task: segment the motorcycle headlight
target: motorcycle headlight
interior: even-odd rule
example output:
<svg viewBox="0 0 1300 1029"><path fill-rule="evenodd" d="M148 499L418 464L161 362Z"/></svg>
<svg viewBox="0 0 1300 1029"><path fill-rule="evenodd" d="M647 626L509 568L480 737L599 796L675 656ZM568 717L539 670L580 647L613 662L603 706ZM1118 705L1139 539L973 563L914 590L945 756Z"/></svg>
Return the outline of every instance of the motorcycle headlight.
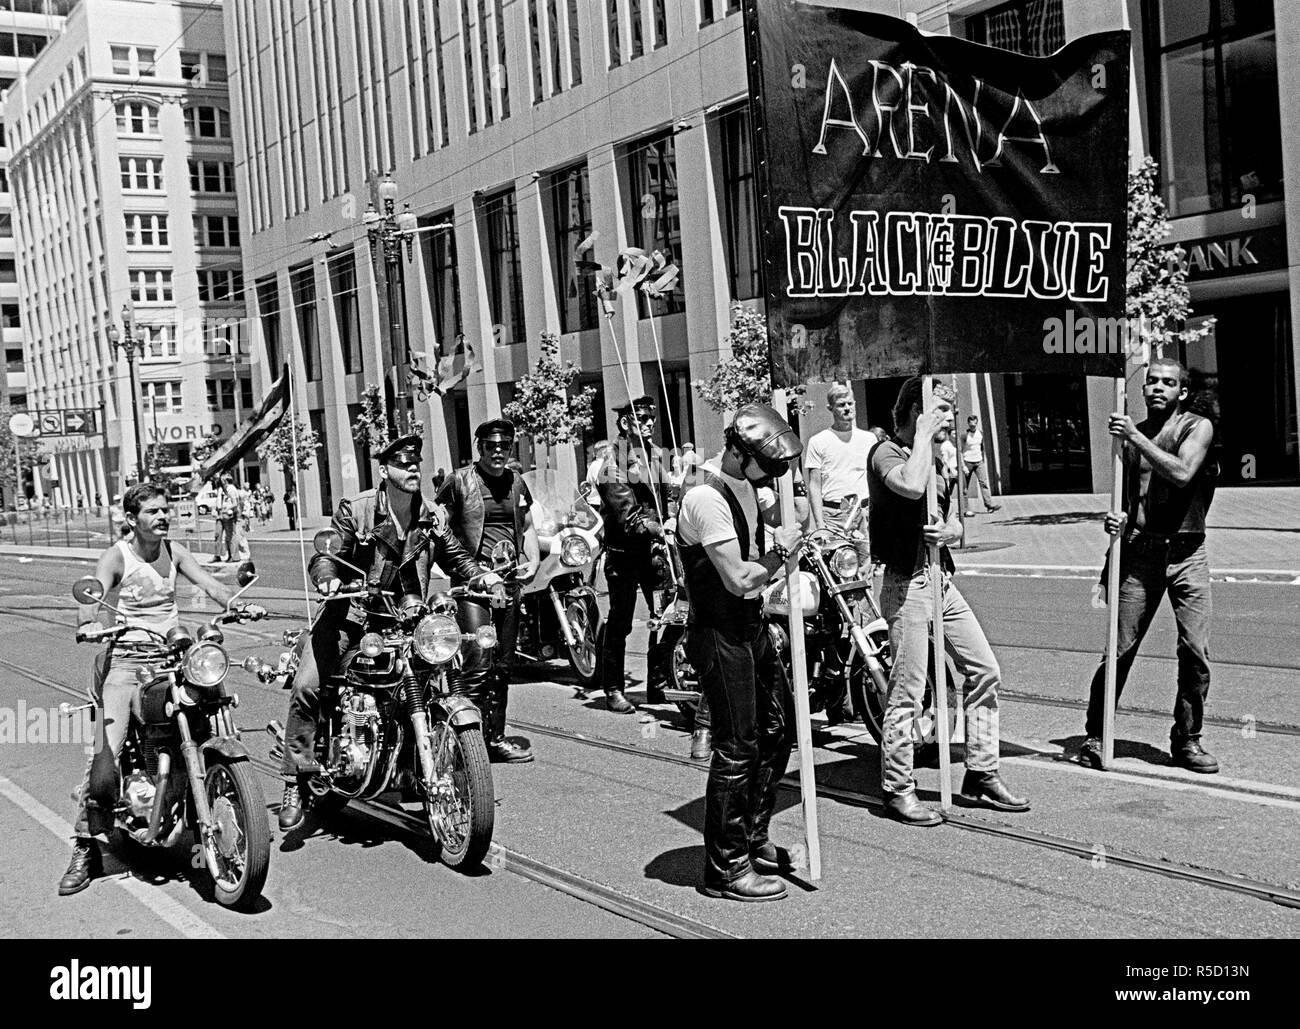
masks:
<svg viewBox="0 0 1300 1029"><path fill-rule="evenodd" d="M561 549L561 561L564 566L575 567L588 563L591 559L592 553L589 543L581 535L573 534L564 539Z"/></svg>
<svg viewBox="0 0 1300 1029"><path fill-rule="evenodd" d="M229 658L224 648L214 642L203 642L191 648L185 657L183 673L186 680L196 686L204 688L214 687L223 681L229 669Z"/></svg>
<svg viewBox="0 0 1300 1029"><path fill-rule="evenodd" d="M416 653L425 661L434 664L446 664L459 652L461 641L461 634L457 623L451 618L441 615L429 615L420 620L413 634L412 644Z"/></svg>
<svg viewBox="0 0 1300 1029"><path fill-rule="evenodd" d="M359 652L365 656L373 658L379 656L384 650L384 643L382 637L376 633L366 633L361 638L358 645Z"/></svg>
<svg viewBox="0 0 1300 1029"><path fill-rule="evenodd" d="M841 547L832 555L830 566L835 575L842 581L851 581L857 579L860 569L860 560L859 555L855 547Z"/></svg>
<svg viewBox="0 0 1300 1029"><path fill-rule="evenodd" d="M484 649L490 649L496 647L498 640L498 636L495 627L491 625L483 625L478 628L475 633L476 640L479 646Z"/></svg>

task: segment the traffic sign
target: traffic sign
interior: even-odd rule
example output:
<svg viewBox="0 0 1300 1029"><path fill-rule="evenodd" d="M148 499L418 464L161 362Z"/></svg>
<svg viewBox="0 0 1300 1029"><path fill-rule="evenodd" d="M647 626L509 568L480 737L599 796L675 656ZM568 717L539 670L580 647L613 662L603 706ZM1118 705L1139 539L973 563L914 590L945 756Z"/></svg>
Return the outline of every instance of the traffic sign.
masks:
<svg viewBox="0 0 1300 1029"><path fill-rule="evenodd" d="M39 427L41 435L62 435L64 431L63 415L62 411L41 411L39 417Z"/></svg>
<svg viewBox="0 0 1300 1029"><path fill-rule="evenodd" d="M177 527L185 531L197 532L197 503L192 500L181 500L174 503L174 514Z"/></svg>
<svg viewBox="0 0 1300 1029"><path fill-rule="evenodd" d="M66 434L80 434L91 435L97 432L95 412L92 410L72 409L63 411L65 430Z"/></svg>
<svg viewBox="0 0 1300 1029"><path fill-rule="evenodd" d="M18 413L11 416L9 423L9 428L11 433L16 436L25 437L33 435L35 429L35 425L30 415L23 413Z"/></svg>

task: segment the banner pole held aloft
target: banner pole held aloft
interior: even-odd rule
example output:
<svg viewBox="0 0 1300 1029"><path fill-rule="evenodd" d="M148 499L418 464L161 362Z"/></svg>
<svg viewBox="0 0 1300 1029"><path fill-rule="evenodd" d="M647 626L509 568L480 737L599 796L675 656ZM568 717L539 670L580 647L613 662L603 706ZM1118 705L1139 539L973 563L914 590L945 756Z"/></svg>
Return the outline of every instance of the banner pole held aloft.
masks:
<svg viewBox="0 0 1300 1029"><path fill-rule="evenodd" d="M816 784L811 732L811 719L802 606L802 584L798 563L794 562L792 572L787 566L786 581L789 615L791 672L795 706L796 734L799 759L801 796L809 879L817 883L821 878L821 859L816 801ZM793 470L778 480L782 525L798 524L794 501ZM785 389L775 389L773 393L773 408L788 419L787 395Z"/></svg>
<svg viewBox="0 0 1300 1029"><path fill-rule="evenodd" d="M1122 534L1110 536L1108 547L1106 588L1108 632L1105 665L1103 722L1102 729L1102 763L1105 768L1111 767L1114 754L1114 728L1117 686L1117 662L1120 568ZM1112 484L1109 512L1121 512L1123 503L1123 440L1119 437L1112 437ZM1126 414L1126 384L1124 378L1115 378L1114 413L1120 415Z"/></svg>
<svg viewBox="0 0 1300 1029"><path fill-rule="evenodd" d="M939 758L941 809L946 812L952 807L949 741L947 679L943 627L944 596L940 545L929 545L929 573L933 602L931 618L934 662L934 697L936 724L936 740ZM929 515L944 520L938 505L935 461L928 461L927 510ZM934 409L933 376L923 375L923 410L928 413Z"/></svg>

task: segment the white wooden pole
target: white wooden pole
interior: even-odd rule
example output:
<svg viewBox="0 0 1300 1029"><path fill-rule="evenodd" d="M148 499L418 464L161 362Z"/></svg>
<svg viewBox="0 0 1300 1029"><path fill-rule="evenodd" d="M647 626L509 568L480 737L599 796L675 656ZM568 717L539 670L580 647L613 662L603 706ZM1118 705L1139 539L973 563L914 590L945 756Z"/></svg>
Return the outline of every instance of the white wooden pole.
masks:
<svg viewBox="0 0 1300 1029"><path fill-rule="evenodd" d="M795 705L796 735L799 759L801 796L809 879L814 882L821 880L821 859L816 802L816 784L811 732L811 719L800 577L796 561L792 571L787 570L786 588L789 605L790 651L793 693ZM792 471L778 480L782 525L797 525L794 500ZM773 408L787 418L788 410L785 389L773 391Z"/></svg>
<svg viewBox="0 0 1300 1029"><path fill-rule="evenodd" d="M1108 548L1107 612L1108 616L1108 635L1105 662L1105 678L1102 738L1102 766L1109 768L1113 760L1114 735L1117 683L1117 660L1120 570L1122 534L1110 537ZM1123 441L1118 437L1112 437L1112 479L1110 511L1119 512L1123 503ZM1114 413L1126 414L1126 380L1118 377L1114 382Z"/></svg>
<svg viewBox="0 0 1300 1029"><path fill-rule="evenodd" d="M951 774L950 768L947 681L943 627L943 613L944 603L942 569L939 545L930 545L929 550L929 575L933 599L932 618L932 634L935 671L934 676L936 731L939 758L941 809L947 812L952 806ZM929 472L927 488L927 514L944 518L938 506L935 461L931 458L928 462ZM933 376L923 375L923 411L933 411Z"/></svg>

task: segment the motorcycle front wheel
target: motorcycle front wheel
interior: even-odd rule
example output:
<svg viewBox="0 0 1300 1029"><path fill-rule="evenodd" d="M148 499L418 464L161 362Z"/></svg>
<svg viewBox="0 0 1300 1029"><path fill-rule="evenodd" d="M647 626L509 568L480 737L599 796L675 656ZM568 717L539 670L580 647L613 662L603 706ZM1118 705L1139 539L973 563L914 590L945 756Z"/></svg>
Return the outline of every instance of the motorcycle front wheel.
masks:
<svg viewBox="0 0 1300 1029"><path fill-rule="evenodd" d="M874 676L860 655L855 655L850 673L849 690L855 712L861 718L877 745L882 741L884 712L891 662L887 629L870 634L872 643L879 648L879 666ZM921 710L914 724L914 763L920 765L933 764L937 759L937 723L935 707L933 651L931 647L927 671L927 679ZM949 735L951 739L956 725L958 679L952 659L945 654L947 670Z"/></svg>
<svg viewBox="0 0 1300 1029"><path fill-rule="evenodd" d="M579 685L585 690L594 689L599 676L598 641L601 625L601 618L594 598L588 595L571 599L566 606L566 614L576 642L567 648L570 664L577 676Z"/></svg>
<svg viewBox="0 0 1300 1029"><path fill-rule="evenodd" d="M223 906L241 910L248 910L261 895L269 869L270 838L265 799L249 762L217 760L205 772L205 787L214 827L212 839L204 842L207 867L212 875L216 899Z"/></svg>
<svg viewBox="0 0 1300 1029"><path fill-rule="evenodd" d="M445 722L437 722L432 726L434 766L439 792L424 798L426 816L431 832L440 845L440 859L451 868L474 867L480 865L490 846L494 828L495 802L491 768L481 728L477 726L454 727Z"/></svg>

